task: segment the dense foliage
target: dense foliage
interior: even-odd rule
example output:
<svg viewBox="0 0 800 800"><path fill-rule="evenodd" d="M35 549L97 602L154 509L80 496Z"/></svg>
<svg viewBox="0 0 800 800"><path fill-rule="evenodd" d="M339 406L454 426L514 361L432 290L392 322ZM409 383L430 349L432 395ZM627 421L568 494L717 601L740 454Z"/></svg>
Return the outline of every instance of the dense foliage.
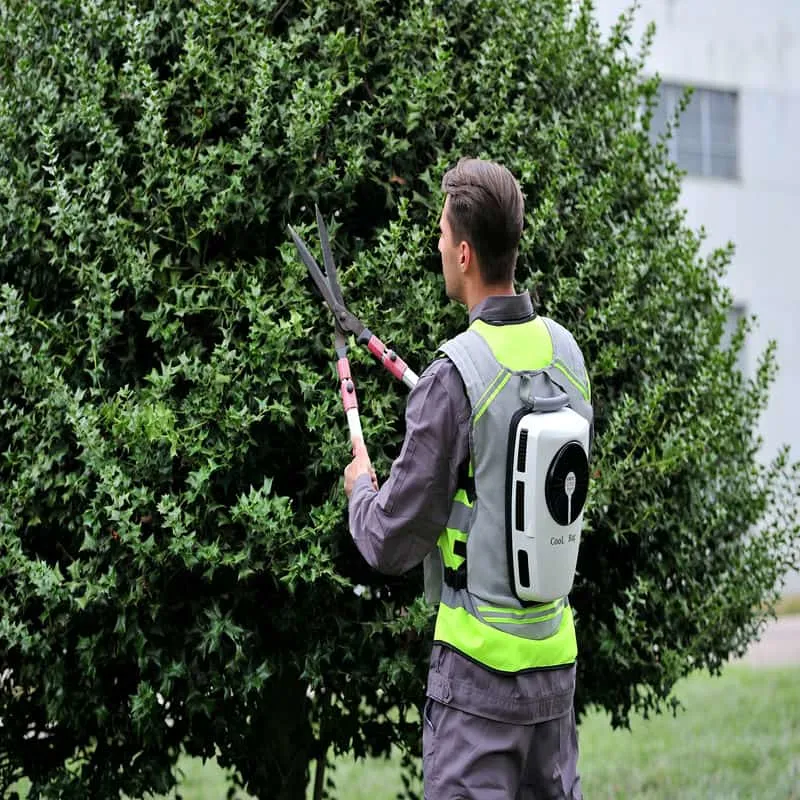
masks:
<svg viewBox="0 0 800 800"><path fill-rule="evenodd" d="M517 285L537 292L542 311L574 329L590 364L598 420L593 484L574 600L580 636L580 705L599 703L623 722L630 710L662 706L677 678L701 667L716 668L752 638L797 542L797 514L783 513L797 493L797 466L758 459L757 422L776 363L771 349L751 379L734 368L743 330L730 350L719 346L729 298L720 283L730 252L701 257L701 237L687 228L678 205L680 176L647 132L658 80L642 78L643 53L631 48L626 19L603 41L587 4L575 12L569 0L315 0L7 0L0 9L0 585L0 790L27 774L33 797L106 798L168 789L178 753L215 754L259 797L302 799L312 763L331 749L380 754L394 742L417 748L416 704L422 699L432 617L420 600L421 574L388 580L366 568L348 538L340 478L349 450L335 382L330 325L285 232L289 222L311 236L315 201L330 220L343 285L353 310L419 370L465 321L463 310L446 305L435 249L440 175L464 153L500 159L519 176L529 204ZM379 474L385 474L402 441L405 391L361 354L352 356L368 443Z"/></svg>

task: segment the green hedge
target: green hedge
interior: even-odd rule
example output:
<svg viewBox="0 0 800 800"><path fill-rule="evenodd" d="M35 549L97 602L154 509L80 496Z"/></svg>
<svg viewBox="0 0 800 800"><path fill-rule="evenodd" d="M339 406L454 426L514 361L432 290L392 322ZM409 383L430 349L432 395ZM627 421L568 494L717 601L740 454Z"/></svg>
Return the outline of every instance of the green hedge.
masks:
<svg viewBox="0 0 800 800"><path fill-rule="evenodd" d="M736 350L719 347L730 296L719 285L731 251L701 256L701 236L687 228L678 205L680 176L646 131L658 81L642 78L643 54L630 45L628 19L602 40L588 3L576 12L567 0L384 1L214 0L8 0L0 12L0 661L0 789L23 773L32 780L31 797L104 798L168 790L177 754L220 755L255 795L302 799L311 763L332 748L380 755L395 741L417 748L416 704L422 699L432 617L419 600L421 575L389 580L367 569L348 538L340 478L349 450L333 369L330 324L285 233L287 222L312 236L314 202L329 219L342 282L352 309L419 370L465 321L463 310L446 305L435 247L440 175L464 153L500 159L519 176L528 201L518 286L536 292L542 311L572 328L586 353L596 397L597 441L586 531L573 600L581 639L579 707L596 702L624 723L630 710L662 706L677 678L701 667L715 669L753 637L777 579L797 553L797 512L782 513L798 492L797 464L758 461L757 423L776 364L771 347L751 380L735 371ZM352 357L368 443L379 473L385 473L402 440L405 391L361 353Z"/></svg>

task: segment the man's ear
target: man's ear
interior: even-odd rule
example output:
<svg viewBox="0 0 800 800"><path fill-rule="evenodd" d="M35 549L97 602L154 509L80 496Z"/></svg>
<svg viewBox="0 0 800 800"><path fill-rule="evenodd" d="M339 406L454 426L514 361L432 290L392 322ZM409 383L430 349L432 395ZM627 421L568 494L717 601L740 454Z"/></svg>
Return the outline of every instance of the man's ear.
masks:
<svg viewBox="0 0 800 800"><path fill-rule="evenodd" d="M462 240L460 243L460 258L459 265L462 273L466 272L469 268L473 260L473 255L471 245L466 241Z"/></svg>

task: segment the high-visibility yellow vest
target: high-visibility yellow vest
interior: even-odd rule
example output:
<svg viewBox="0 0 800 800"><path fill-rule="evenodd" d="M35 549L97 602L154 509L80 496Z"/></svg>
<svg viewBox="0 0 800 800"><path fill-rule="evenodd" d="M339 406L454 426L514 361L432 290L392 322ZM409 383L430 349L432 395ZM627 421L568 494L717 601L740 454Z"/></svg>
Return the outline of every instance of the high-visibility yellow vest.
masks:
<svg viewBox="0 0 800 800"><path fill-rule="evenodd" d="M581 352L569 331L551 320L539 316L519 324L492 325L480 320L440 348L460 372L471 405L469 469L465 471L452 503L448 522L437 543L441 564L426 563L426 595L441 587L434 639L493 671L512 673L571 664L578 654L572 610L565 596L548 603L523 604L516 596L510 574L505 521L507 442L512 419L523 407L520 398L521 381L537 381L541 393L556 389L568 394L570 407L592 423L590 387Z"/></svg>

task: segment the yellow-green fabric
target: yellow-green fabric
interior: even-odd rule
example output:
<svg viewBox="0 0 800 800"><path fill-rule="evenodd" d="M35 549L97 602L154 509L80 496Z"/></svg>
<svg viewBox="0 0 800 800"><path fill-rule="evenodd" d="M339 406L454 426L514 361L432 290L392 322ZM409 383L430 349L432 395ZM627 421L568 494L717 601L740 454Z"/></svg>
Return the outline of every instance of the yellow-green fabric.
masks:
<svg viewBox="0 0 800 800"><path fill-rule="evenodd" d="M495 671L506 673L516 673L533 669L549 668L573 663L577 656L577 645L572 610L568 605L564 608L559 629L554 636L541 640L531 640L501 631L483 622L463 608L452 608L440 603L433 639L451 647L471 659Z"/></svg>
<svg viewBox="0 0 800 800"><path fill-rule="evenodd" d="M491 325L479 319L472 323L470 328L479 334L487 343L498 361L506 368L513 371L545 369L553 360L553 345L550 335L542 318L538 316L531 321L514 325Z"/></svg>

